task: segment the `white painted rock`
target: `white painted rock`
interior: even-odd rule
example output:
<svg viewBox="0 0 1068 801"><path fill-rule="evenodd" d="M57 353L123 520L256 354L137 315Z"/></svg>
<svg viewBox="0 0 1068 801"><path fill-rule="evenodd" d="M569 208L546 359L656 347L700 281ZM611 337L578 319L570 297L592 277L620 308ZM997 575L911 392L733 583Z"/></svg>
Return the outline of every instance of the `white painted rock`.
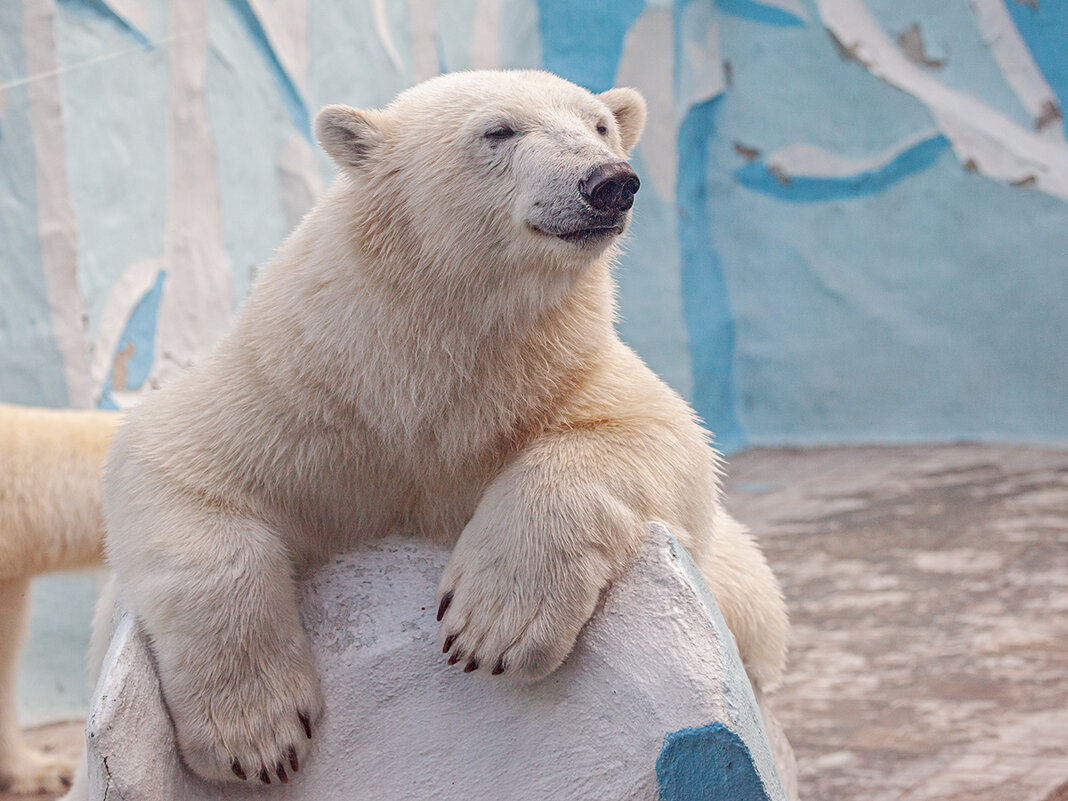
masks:
<svg viewBox="0 0 1068 801"><path fill-rule="evenodd" d="M464 675L461 665L449 667L435 643L434 590L449 550L411 540L389 540L345 555L319 571L302 589L302 615L315 649L327 710L310 757L288 784L216 786L191 775L181 763L143 636L128 613L120 612L87 723L90 798L96 801L192 801L212 799L281 799L325 801L615 800L712 801L785 801L754 697L720 613L691 559L662 525L652 524L646 544L585 629L563 667L538 684L524 685L481 671Z"/></svg>

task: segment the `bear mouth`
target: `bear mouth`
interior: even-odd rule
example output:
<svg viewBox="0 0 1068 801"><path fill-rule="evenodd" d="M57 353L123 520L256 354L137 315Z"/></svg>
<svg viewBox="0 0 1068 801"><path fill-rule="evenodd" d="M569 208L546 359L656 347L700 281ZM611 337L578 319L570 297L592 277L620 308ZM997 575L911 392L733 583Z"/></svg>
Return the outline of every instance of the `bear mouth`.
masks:
<svg viewBox="0 0 1068 801"><path fill-rule="evenodd" d="M533 226L530 227L536 232L568 242L584 242L614 237L623 233L624 228L623 224L609 224L605 225L598 225L567 231L552 231Z"/></svg>

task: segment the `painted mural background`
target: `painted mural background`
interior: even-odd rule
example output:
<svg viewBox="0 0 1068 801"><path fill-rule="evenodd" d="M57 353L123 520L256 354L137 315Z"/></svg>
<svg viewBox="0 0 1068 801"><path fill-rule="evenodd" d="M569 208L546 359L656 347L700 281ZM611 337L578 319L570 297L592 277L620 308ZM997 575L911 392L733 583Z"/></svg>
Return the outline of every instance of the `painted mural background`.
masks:
<svg viewBox="0 0 1068 801"><path fill-rule="evenodd" d="M652 366L695 405L726 451L759 444L985 439L1065 444L1068 436L1068 148L1061 111L1068 99L1068 2L1062 0L583 0L2 0L0 9L0 401L59 406L125 408L205 354L248 292L253 276L331 178L331 166L312 141L309 119L326 102L379 107L404 87L442 71L488 67L544 67L597 91L622 83L642 89L650 103L650 124L633 160L642 180L627 251L619 268L623 335ZM27 681L26 709L55 711L56 680L69 707L83 704L79 656L56 668L51 649L82 633L91 606L92 580L66 578L39 585L29 662L63 678Z"/></svg>

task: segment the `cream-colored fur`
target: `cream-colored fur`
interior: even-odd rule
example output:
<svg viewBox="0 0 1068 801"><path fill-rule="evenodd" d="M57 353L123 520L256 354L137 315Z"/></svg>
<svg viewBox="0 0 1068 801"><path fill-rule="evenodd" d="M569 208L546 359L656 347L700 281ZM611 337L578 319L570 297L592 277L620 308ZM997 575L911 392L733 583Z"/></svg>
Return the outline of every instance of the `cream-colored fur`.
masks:
<svg viewBox="0 0 1068 801"><path fill-rule="evenodd" d="M127 598L151 639L164 693L186 764L209 780L283 780L307 755L324 706L309 646L298 617L296 579L332 554L359 541L398 531L456 544L440 583L441 640L454 663L519 679L538 680L561 664L603 592L634 552L648 519L664 520L703 567L756 685L776 682L783 664L787 623L779 588L756 544L720 507L719 461L688 405L653 374L614 332L613 244L630 214L598 215L580 194L579 184L596 166L622 162L641 134L646 107L638 92L620 88L598 95L541 72L473 72L442 76L407 90L382 112L330 106L317 117L317 137L341 169L338 179L266 266L235 326L209 359L135 409L117 439L105 484L109 556Z"/></svg>
<svg viewBox="0 0 1068 801"><path fill-rule="evenodd" d="M16 794L58 793L70 784L74 766L69 760L32 749L26 743L17 724L15 690L19 651L25 629L31 577L42 573L96 566L102 562L103 526L100 497L101 476L108 444L118 422L117 413L44 410L0 404L0 789Z"/></svg>

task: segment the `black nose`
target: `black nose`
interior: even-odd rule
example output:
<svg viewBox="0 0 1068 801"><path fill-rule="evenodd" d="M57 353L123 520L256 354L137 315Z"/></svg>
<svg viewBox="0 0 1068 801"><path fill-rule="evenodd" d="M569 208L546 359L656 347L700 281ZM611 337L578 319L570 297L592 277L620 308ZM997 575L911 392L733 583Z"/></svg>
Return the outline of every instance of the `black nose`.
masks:
<svg viewBox="0 0 1068 801"><path fill-rule="evenodd" d="M582 195L594 209L601 211L615 211L622 212L630 209L633 204L634 194L638 191L640 184L638 177L626 162L618 162L599 165L580 181L579 188Z"/></svg>

